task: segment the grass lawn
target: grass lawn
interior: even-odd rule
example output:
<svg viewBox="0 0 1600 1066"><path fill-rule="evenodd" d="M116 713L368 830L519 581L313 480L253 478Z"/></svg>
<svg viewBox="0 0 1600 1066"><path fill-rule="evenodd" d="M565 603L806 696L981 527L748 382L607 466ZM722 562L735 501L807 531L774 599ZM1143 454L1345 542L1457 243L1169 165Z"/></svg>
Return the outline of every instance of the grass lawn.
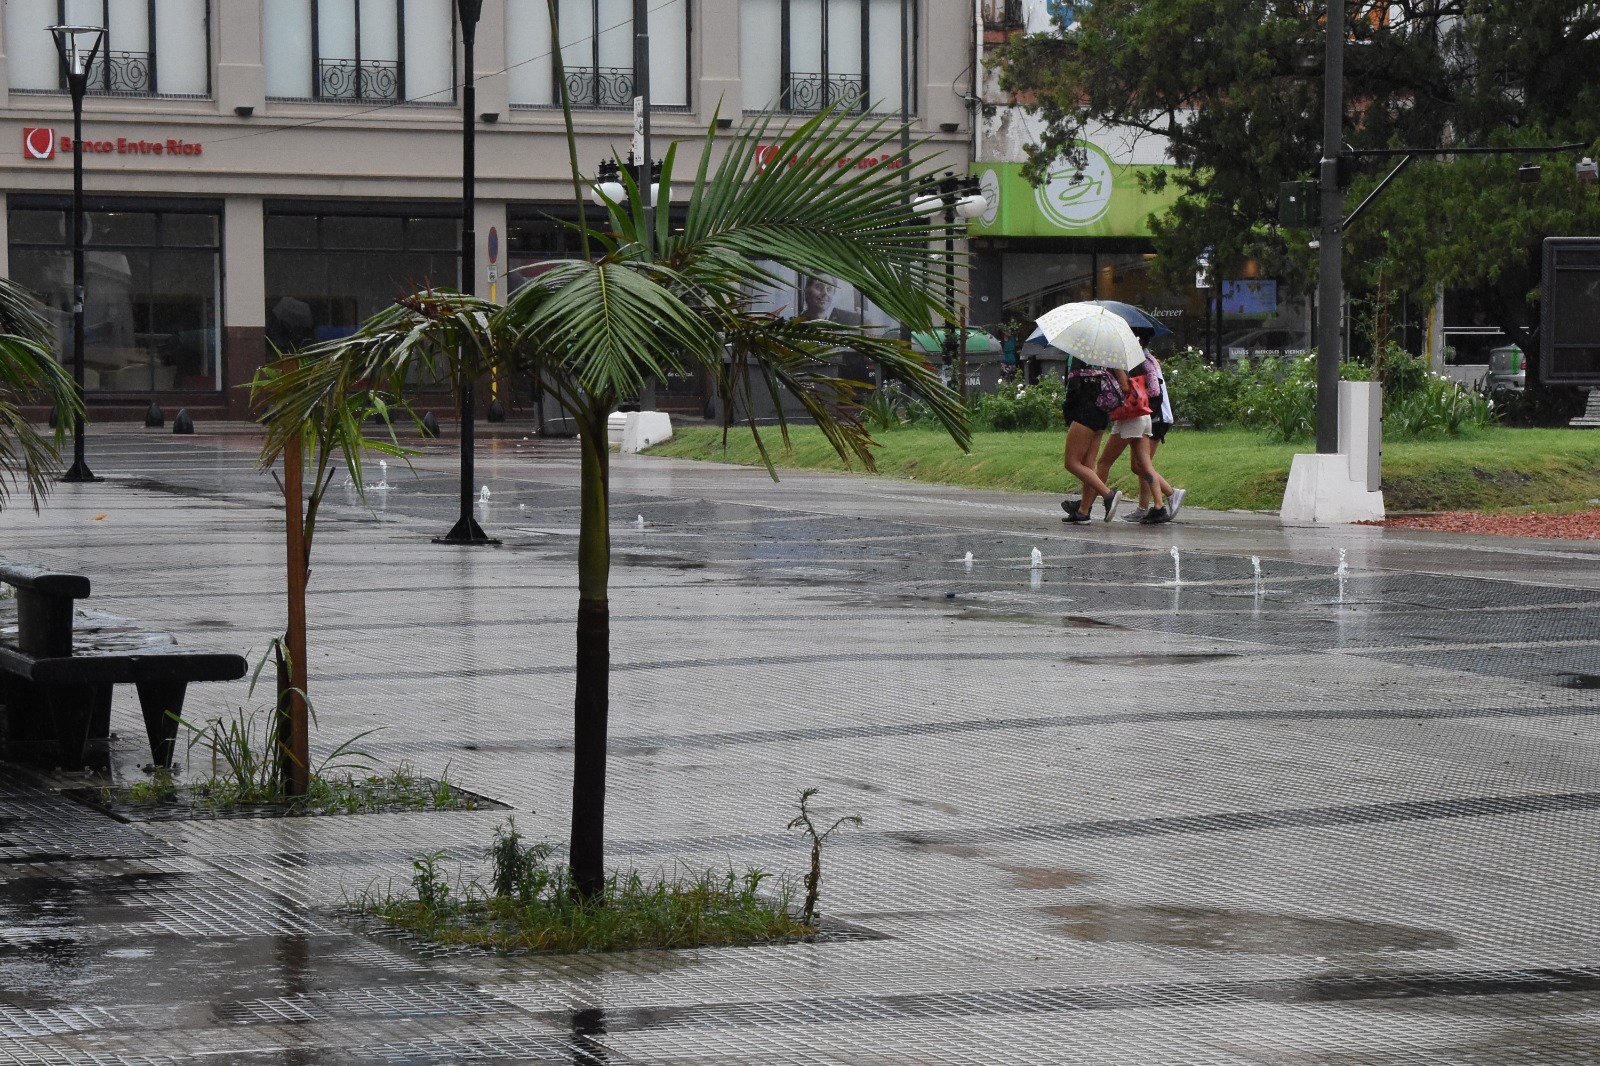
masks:
<svg viewBox="0 0 1600 1066"><path fill-rule="evenodd" d="M1600 432L1564 429L1513 429L1496 427L1452 439L1384 442L1383 486L1389 511L1484 509L1576 510L1600 496ZM941 432L929 429L902 428L878 434L877 466L881 475L982 488L1063 493L1074 489L1062 468L1063 432L977 433L971 454L964 454ZM1227 429L1200 431L1177 429L1158 453L1156 464L1169 481L1190 490L1185 503L1208 508L1277 509L1293 454L1314 449L1312 443L1279 444L1250 431ZM651 450L651 454L753 465L760 461L747 427L730 430L728 451L723 450L720 429L676 427L674 439ZM762 433L780 468L842 471L846 468L814 427L793 427L792 450L785 452L777 430ZM1135 487L1124 458L1113 471L1115 484L1127 491Z"/></svg>

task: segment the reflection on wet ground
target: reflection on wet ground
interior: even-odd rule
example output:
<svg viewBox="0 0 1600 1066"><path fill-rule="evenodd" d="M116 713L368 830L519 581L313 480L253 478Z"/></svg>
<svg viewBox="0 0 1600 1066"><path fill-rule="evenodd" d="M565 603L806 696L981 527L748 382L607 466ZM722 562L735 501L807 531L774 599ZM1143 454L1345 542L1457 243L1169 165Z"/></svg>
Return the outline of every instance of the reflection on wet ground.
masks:
<svg viewBox="0 0 1600 1066"><path fill-rule="evenodd" d="M1457 939L1445 932L1358 920L1317 918L1175 906L1120 906L1108 904L1079 904L1044 907L1043 912L1060 921L1054 931L1075 939L1097 942L1127 942L1253 954L1334 956L1353 953L1439 950L1458 947Z"/></svg>
<svg viewBox="0 0 1600 1066"><path fill-rule="evenodd" d="M622 1066L789 1066L794 1063L1026 1066L1065 1061L1194 1066L1584 1063L1600 1062L1600 923L1591 920L1600 789L1598 551L1495 558L1485 544L1462 558L1376 530L1297 531L1201 512L1171 528L1061 530L1057 501L880 481L784 477L618 456L614 465L613 663L608 851L619 865L757 868L794 878L806 855L785 824L801 787L866 827L828 844L821 887L825 934L816 944L561 958L494 955L430 944L349 919L344 903L363 890L407 892L415 856L444 850L467 893L487 877L483 850L506 811L122 825L56 791L94 781L0 776L0 1061L35 1063L439 1064L494 1061ZM323 740L379 728L362 746L507 804L528 833L561 844L569 799L575 464L569 443L486 440L480 472L493 493L479 520L506 545L477 551L431 544L456 515L453 442L426 446L413 474L394 463L386 493L333 498L314 554L312 682ZM99 430L100 487L62 487L42 514L0 513L10 555L92 574L96 602L214 646L262 647L280 623L282 544L274 532L276 490L242 437L211 442ZM118 768L136 767L137 709L119 704ZM243 686L216 702L248 706Z"/></svg>

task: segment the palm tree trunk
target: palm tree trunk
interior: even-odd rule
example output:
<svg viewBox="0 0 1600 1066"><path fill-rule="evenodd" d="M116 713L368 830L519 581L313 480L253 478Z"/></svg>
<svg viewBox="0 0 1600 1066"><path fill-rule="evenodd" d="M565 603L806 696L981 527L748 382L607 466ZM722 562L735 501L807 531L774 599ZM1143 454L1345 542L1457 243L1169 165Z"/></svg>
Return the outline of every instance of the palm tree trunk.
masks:
<svg viewBox="0 0 1600 1066"><path fill-rule="evenodd" d="M580 899L591 899L604 888L604 821L609 693L609 612L608 445L606 437L608 410L596 403L584 412L581 422L581 509L579 543L579 595L574 716L573 799L569 856L574 891Z"/></svg>

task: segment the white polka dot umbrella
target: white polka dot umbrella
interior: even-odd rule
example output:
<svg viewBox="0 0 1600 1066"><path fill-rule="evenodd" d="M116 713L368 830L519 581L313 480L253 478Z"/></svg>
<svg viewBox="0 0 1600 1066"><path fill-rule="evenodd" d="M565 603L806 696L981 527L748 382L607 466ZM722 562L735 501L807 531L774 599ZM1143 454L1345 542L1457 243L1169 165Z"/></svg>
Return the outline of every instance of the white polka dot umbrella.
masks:
<svg viewBox="0 0 1600 1066"><path fill-rule="evenodd" d="M1142 345L1122 317L1100 305L1084 302L1061 304L1036 320L1040 331L1047 342L1087 364L1115 369L1132 370L1144 360Z"/></svg>

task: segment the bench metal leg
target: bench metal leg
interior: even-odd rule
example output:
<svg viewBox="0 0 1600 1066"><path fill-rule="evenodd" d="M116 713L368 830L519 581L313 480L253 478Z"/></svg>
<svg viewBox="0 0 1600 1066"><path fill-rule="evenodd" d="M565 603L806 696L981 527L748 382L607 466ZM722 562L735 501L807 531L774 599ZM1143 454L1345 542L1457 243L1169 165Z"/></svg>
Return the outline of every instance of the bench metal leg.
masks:
<svg viewBox="0 0 1600 1066"><path fill-rule="evenodd" d="M105 759L91 756L89 745L92 724L99 714L109 715L111 685L61 685L48 687L36 686L48 713L49 728L53 730L56 762L64 768L75 770L91 762L104 769Z"/></svg>
<svg viewBox="0 0 1600 1066"><path fill-rule="evenodd" d="M160 767L171 768L179 723L176 716L181 716L187 685L186 681L137 681L136 686L150 744L153 761Z"/></svg>

